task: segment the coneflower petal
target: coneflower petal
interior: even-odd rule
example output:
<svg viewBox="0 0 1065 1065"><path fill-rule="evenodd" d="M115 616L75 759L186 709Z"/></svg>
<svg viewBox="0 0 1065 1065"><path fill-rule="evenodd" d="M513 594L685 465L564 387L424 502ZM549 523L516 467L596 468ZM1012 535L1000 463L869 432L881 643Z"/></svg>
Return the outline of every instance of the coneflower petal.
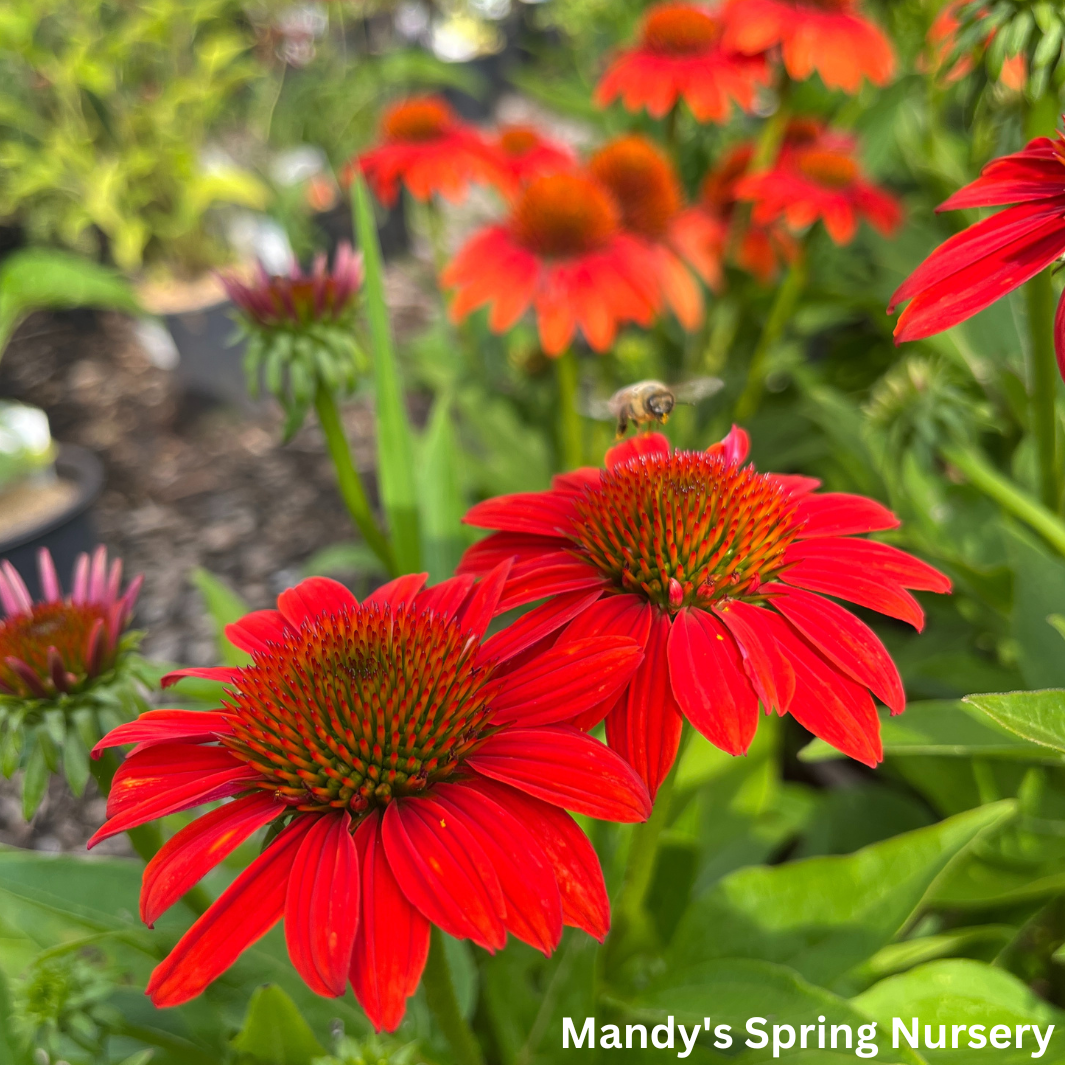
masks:
<svg viewBox="0 0 1065 1065"><path fill-rule="evenodd" d="M738 645L746 674L767 712L771 710L781 714L786 713L795 689L795 678L792 668L766 628L771 612L763 608L739 602L727 602L714 609L715 615L722 621Z"/></svg>
<svg viewBox="0 0 1065 1065"><path fill-rule="evenodd" d="M0 565L0 600L3 604L6 613L10 616L20 613L32 613L33 601L21 577L10 562L5 559Z"/></svg>
<svg viewBox="0 0 1065 1065"><path fill-rule="evenodd" d="M135 720L121 725L112 730L96 744L91 753L95 760L108 748L129 743L136 743L144 747L166 742L205 743L232 732L232 717L222 712L212 712L177 709L158 709L145 712Z"/></svg>
<svg viewBox="0 0 1065 1065"><path fill-rule="evenodd" d="M601 593L598 588L557 595L529 611L490 637L481 645L480 658L485 661L506 662L580 615L598 599Z"/></svg>
<svg viewBox="0 0 1065 1065"><path fill-rule="evenodd" d="M278 610L289 624L297 628L304 622L323 615L333 614L343 610L355 609L358 605L356 597L341 582L325 577L311 577L284 591L278 598Z"/></svg>
<svg viewBox="0 0 1065 1065"><path fill-rule="evenodd" d="M445 580L420 592L415 599L419 608L430 611L445 619L453 618L467 598L476 578L470 573Z"/></svg>
<svg viewBox="0 0 1065 1065"><path fill-rule="evenodd" d="M228 624L224 629L227 639L241 650L251 653L267 651L271 644L280 644L293 629L278 610L258 610L245 615L235 622Z"/></svg>
<svg viewBox="0 0 1065 1065"><path fill-rule="evenodd" d="M514 567L498 609L505 611L551 595L595 588L605 588L608 582L594 567L563 550L542 554L539 559L522 563Z"/></svg>
<svg viewBox="0 0 1065 1065"><path fill-rule="evenodd" d="M40 585L46 602L56 602L62 599L62 589L50 551L43 546L38 552L37 560Z"/></svg>
<svg viewBox="0 0 1065 1065"><path fill-rule="evenodd" d="M394 609L406 603L411 603L423 588L427 579L428 573L419 573L400 576L382 585L373 591L366 599L367 603L387 604Z"/></svg>
<svg viewBox="0 0 1065 1065"><path fill-rule="evenodd" d="M843 493L825 493L806 497L797 504L796 514L804 524L798 534L799 538L852 535L897 528L901 522L889 509L876 501L865 497Z"/></svg>
<svg viewBox="0 0 1065 1065"><path fill-rule="evenodd" d="M566 542L557 537L552 538L528 534L498 532L484 538L468 549L456 570L460 574L480 574L489 570L505 559L512 558L519 563L537 558L545 551L555 550Z"/></svg>
<svg viewBox="0 0 1065 1065"><path fill-rule="evenodd" d="M464 630L481 640L498 609L506 582L513 566L512 559L505 559L486 574L476 585L465 603L458 612L457 619Z"/></svg>
<svg viewBox="0 0 1065 1065"><path fill-rule="evenodd" d="M493 498L477 504L469 510L463 520L467 524L510 532L552 537L566 534L571 526L574 515L572 500L567 494L549 493L521 493Z"/></svg>

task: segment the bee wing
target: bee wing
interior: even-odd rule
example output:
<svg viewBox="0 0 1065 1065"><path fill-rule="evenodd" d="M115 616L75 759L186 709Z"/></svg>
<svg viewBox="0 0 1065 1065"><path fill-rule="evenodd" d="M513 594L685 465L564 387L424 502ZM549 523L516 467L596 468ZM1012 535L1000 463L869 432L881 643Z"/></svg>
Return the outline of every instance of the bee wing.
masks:
<svg viewBox="0 0 1065 1065"><path fill-rule="evenodd" d="M717 377L706 376L693 378L672 388L677 403L694 404L715 394L723 388L724 384L723 380Z"/></svg>
<svg viewBox="0 0 1065 1065"><path fill-rule="evenodd" d="M606 421L612 421L616 419L618 413L613 409L610 401L595 397L585 397L581 403L582 414L595 420Z"/></svg>

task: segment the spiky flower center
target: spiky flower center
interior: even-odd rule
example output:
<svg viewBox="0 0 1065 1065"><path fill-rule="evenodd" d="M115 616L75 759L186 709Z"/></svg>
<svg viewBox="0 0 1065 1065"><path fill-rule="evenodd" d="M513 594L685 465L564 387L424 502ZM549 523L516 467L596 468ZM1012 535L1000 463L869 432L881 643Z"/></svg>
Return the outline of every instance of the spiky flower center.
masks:
<svg viewBox="0 0 1065 1065"><path fill-rule="evenodd" d="M455 623L428 612L370 604L315 619L253 659L253 664L241 672L227 706L235 714L234 736L222 741L263 775L260 785L304 810L348 809L357 814L388 803L393 797L416 794L452 774L483 737L490 718L490 670L474 664L477 644Z"/></svg>
<svg viewBox="0 0 1065 1065"><path fill-rule="evenodd" d="M802 151L797 161L798 168L802 174L819 184L832 189L846 188L853 184L858 174L857 166L852 158L834 151L814 148Z"/></svg>
<svg viewBox="0 0 1065 1065"><path fill-rule="evenodd" d="M537 177L524 189L515 207L511 222L513 234L518 243L539 255L558 257L572 256L595 251L605 246L618 230L618 210L608 193L594 180L577 173L561 172Z"/></svg>
<svg viewBox="0 0 1065 1065"><path fill-rule="evenodd" d="M591 160L590 170L613 194L621 210L623 223L626 228L646 238L656 240L665 235L670 223L680 210L682 205L679 183L668 159L653 143L642 137L633 135L620 138L602 148Z"/></svg>
<svg viewBox="0 0 1065 1065"><path fill-rule="evenodd" d="M499 136L499 146L505 154L512 157L519 158L536 149L540 143L540 137L534 128L526 126L511 126L504 129Z"/></svg>
<svg viewBox="0 0 1065 1065"><path fill-rule="evenodd" d="M453 123L452 111L445 101L432 97L407 100L394 106L387 112L382 121L382 129L385 137L388 141L419 143L433 140L445 134Z"/></svg>
<svg viewBox="0 0 1065 1065"><path fill-rule="evenodd" d="M701 452L676 452L669 457L643 456L603 472L598 487L587 489L577 503L577 516L572 534L586 557L622 592L635 593L671 611L694 605L705 607L724 598L759 599L759 589L782 571L784 553L800 528L793 503L768 476L729 463L725 457Z"/></svg>
<svg viewBox="0 0 1065 1065"><path fill-rule="evenodd" d="M107 647L108 612L102 603L36 602L30 613L22 613L6 618L0 624L0 693L6 688L15 695L33 697L40 694L12 663L14 659L32 671L45 689L53 690L49 649L55 648L64 673L73 675L74 681L68 680L59 687L68 691L73 683L93 678L114 663L114 651ZM94 630L102 629L96 639L100 645L94 656L92 646Z"/></svg>
<svg viewBox="0 0 1065 1065"><path fill-rule="evenodd" d="M656 6L648 13L643 24L642 38L644 46L652 51L675 57L689 57L707 52L716 42L720 34L719 21L698 5L679 3L667 3Z"/></svg>

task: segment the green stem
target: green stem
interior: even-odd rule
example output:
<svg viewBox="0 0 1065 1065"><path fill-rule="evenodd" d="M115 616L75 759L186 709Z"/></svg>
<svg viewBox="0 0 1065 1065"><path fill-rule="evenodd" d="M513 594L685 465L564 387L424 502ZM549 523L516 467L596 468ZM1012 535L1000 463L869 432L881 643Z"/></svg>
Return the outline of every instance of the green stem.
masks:
<svg viewBox="0 0 1065 1065"><path fill-rule="evenodd" d="M422 979L428 1005L434 1017L452 1048L456 1062L460 1065L484 1065L484 1056L473 1032L462 1015L455 992L442 934L434 925L431 931L430 948Z"/></svg>
<svg viewBox="0 0 1065 1065"><path fill-rule="evenodd" d="M1029 384L1031 427L1036 446L1041 500L1044 505L1056 513L1059 509L1061 496L1057 456L1055 399L1058 377L1054 345L1054 297L1051 273L1049 267L1031 279L1025 286L1030 336L1029 351Z"/></svg>
<svg viewBox="0 0 1065 1065"><path fill-rule="evenodd" d="M556 375L558 388L558 423L559 451L563 468L569 470L578 468L583 463L583 428L578 407L579 368L576 356L570 348L555 360Z"/></svg>
<svg viewBox="0 0 1065 1065"><path fill-rule="evenodd" d="M800 253L777 291L763 330L750 359L746 385L737 402L735 410L735 420L742 422L753 416L760 405L764 389L765 363L769 352L779 339L795 309L805 285L807 274L805 251L800 248Z"/></svg>
<svg viewBox="0 0 1065 1065"><path fill-rule="evenodd" d="M439 279L447 264L448 255L443 214L435 197L425 203L426 227L429 235L434 265L437 277L437 287L443 301L444 293L439 283Z"/></svg>
<svg viewBox="0 0 1065 1065"><path fill-rule="evenodd" d="M1065 557L1065 521L1031 497L994 467L974 447L948 446L941 449L943 457L961 472L971 484L1038 533L1061 554Z"/></svg>
<svg viewBox="0 0 1065 1065"><path fill-rule="evenodd" d="M381 531L373 515L358 472L353 462L348 442L333 395L324 385L319 384L315 399L315 407L336 472L340 493L351 516L366 542L393 576L398 572L392 548L387 538Z"/></svg>

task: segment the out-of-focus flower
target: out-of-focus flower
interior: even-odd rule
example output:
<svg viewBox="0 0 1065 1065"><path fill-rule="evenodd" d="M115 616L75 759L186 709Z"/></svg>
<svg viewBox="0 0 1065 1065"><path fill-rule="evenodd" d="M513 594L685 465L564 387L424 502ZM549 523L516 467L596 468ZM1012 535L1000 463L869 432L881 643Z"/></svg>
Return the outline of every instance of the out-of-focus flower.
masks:
<svg viewBox="0 0 1065 1065"><path fill-rule="evenodd" d="M105 730L140 705L134 686L140 680L135 652L140 637L127 631L142 580L139 575L122 590L122 562L116 559L109 566L105 547L98 547L91 558L82 553L76 562L71 595L64 597L51 555L46 548L37 554L42 601L34 602L19 574L7 559L0 563L0 604L7 616L0 622L0 769L8 778L23 764L23 802L26 819L33 815L43 795L49 772L57 772L61 765L73 791L81 795L89 775L88 751Z"/></svg>
<svg viewBox="0 0 1065 1065"><path fill-rule="evenodd" d="M978 179L958 191L939 206L938 211L1002 206L1006 209L972 225L939 245L895 292L887 312L908 300L895 328L896 343L920 339L946 330L969 318L1023 284L1065 254L1065 136L1059 133L1055 138L1036 138L1019 152L991 161ZM1055 323L1055 342L1059 367L1065 378L1065 298L1058 305Z"/></svg>
<svg viewBox="0 0 1065 1065"><path fill-rule="evenodd" d="M427 201L435 194L456 202L463 199L471 182L490 182L494 171L492 154L484 139L477 130L461 121L444 99L432 95L411 98L394 105L385 112L381 122L381 143L349 164L343 179L349 185L353 166L359 166L375 195L388 207L397 201L401 183L416 200Z"/></svg>
<svg viewBox="0 0 1065 1065"><path fill-rule="evenodd" d="M645 14L637 44L616 56L596 89L595 102L604 107L619 98L626 110L635 112L645 108L652 117L661 118L682 99L699 122L726 122L734 105L748 111L752 109L758 90L769 83L770 70L762 54L742 55L722 44L723 27L720 12L700 4L667 1L652 6Z"/></svg>
<svg viewBox="0 0 1065 1065"><path fill-rule="evenodd" d="M857 143L851 136L825 128L813 120L799 119L790 124L777 160L771 170L746 175L738 184L737 197L753 203L752 220L763 226L781 217L794 231L802 230L821 219L834 242L841 245L851 242L857 231L858 221L864 218L879 232L890 236L902 221L901 207L895 198L865 179L857 159Z"/></svg>
<svg viewBox="0 0 1065 1065"><path fill-rule="evenodd" d="M88 845L176 810L233 797L177 833L145 868L140 914L149 925L259 827L273 824L272 841L183 937L154 972L146 988L156 1006L173 1006L192 999L283 917L290 959L309 987L323 996L342 996L349 982L375 1028L396 1029L426 961L431 924L492 951L502 948L508 932L549 955L567 923L602 939L609 925L608 902L596 853L565 809L625 822L644 820L652 808L645 788L629 766L598 741L559 721L618 692L642 658L634 640L617 636L576 640L530 656L545 627L543 610L485 640L511 565L506 562L479 582L459 576L422 591L425 574L399 577L359 604L344 585L314 577L280 595L277 609L253 612L225 629L229 640L253 656L248 667L180 670L163 681L191 675L221 680L228 692L217 711L154 710L108 735L97 748L137 743L116 774L108 802L109 819Z"/></svg>
<svg viewBox="0 0 1065 1065"><path fill-rule="evenodd" d="M309 274L296 267L287 275L269 275L260 265L256 278L249 283L235 276L221 277L227 293L239 311L238 322L246 336L245 367L250 393L257 394L261 380L287 411L286 439L298 429L320 386L335 394L353 389L367 361L354 336L356 304L363 277L361 258L345 243L338 248L331 271L323 254L317 257Z"/></svg>
<svg viewBox="0 0 1065 1065"><path fill-rule="evenodd" d="M610 193L594 178L576 171L562 171L533 178L521 191L506 223L487 227L471 237L441 275L443 284L456 290L450 313L458 321L482 305L489 305L489 329L500 334L510 329L531 306L535 309L542 347L547 356L559 356L571 345L578 327L593 349L602 353L612 345L619 325L626 322L650 325L662 305L657 279L646 270L644 244L622 229L619 209Z"/></svg>
<svg viewBox="0 0 1065 1065"><path fill-rule="evenodd" d="M686 208L678 178L667 156L650 140L639 135L629 135L611 141L594 154L589 163L589 171L610 190L620 208L623 228L647 243L649 257L665 300L686 330L697 328L703 316L703 295L688 269L694 270L710 288L719 289L722 278L717 242L721 228L702 212Z"/></svg>
<svg viewBox="0 0 1065 1065"><path fill-rule="evenodd" d="M503 194L512 197L531 179L542 174L570 168L576 165L576 157L568 146L546 137L534 127L525 125L503 126L488 144L494 154L498 172L495 183Z"/></svg>
<svg viewBox="0 0 1065 1065"><path fill-rule="evenodd" d="M863 77L876 85L886 85L894 75L895 61L892 45L880 28L861 15L858 0L729 0L724 16L726 27L724 38L726 46L742 53L756 55L779 45L786 72L795 80L806 80L816 71L826 86L854 94L860 89Z"/></svg>
<svg viewBox="0 0 1065 1065"><path fill-rule="evenodd" d="M930 566L893 547L857 536L897 526L896 516L872 499L840 493L815 493L819 482L806 477L760 474L746 464L748 434L734 427L729 436L706 451L673 451L661 434L640 435L608 450L604 470L587 468L556 477L551 490L492 499L474 506L464 519L472 526L500 530L467 550L459 572L483 573L503 560L515 560L499 607L509 609L550 596L557 607L584 594L585 606L559 637L564 642L594 633L634 636L645 650L643 662L621 694L574 720L589 729L605 717L607 742L639 772L653 795L675 761L684 717L714 745L732 754L745 753L757 728L758 708L791 714L806 728L852 758L873 766L883 757L873 694L897 713L905 708L902 684L891 657L870 628L825 596L842 599L923 627L923 612L907 588L947 592L951 582Z"/></svg>
<svg viewBox="0 0 1065 1065"><path fill-rule="evenodd" d="M988 18L991 13L984 4L975 4L970 0L952 0L941 9L931 26L926 39L930 57L919 62L919 67L947 85L953 84L971 73L974 67L998 32L995 27L1003 23L1000 17ZM1019 93L1025 89L1028 79L1028 62L1025 52L1019 51L1014 54L999 57L996 66L997 80L1008 89ZM1047 65L1038 46L1034 50L1040 55L1040 70ZM1007 21L1005 33L1009 33Z"/></svg>

